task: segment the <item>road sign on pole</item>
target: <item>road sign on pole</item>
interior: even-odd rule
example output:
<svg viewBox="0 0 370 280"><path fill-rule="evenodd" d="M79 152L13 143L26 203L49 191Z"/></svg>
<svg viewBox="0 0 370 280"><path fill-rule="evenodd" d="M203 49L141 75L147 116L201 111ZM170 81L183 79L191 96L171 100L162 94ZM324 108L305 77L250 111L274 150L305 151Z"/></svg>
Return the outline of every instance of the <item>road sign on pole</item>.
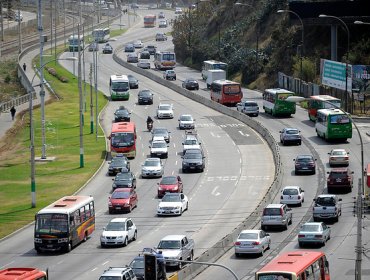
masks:
<svg viewBox="0 0 370 280"><path fill-rule="evenodd" d="M321 59L321 80L322 84L331 87L343 90L348 92L352 92L352 65L344 63L323 59ZM346 64L347 66L347 75L346 72ZM346 82L346 75L347 77L347 84ZM346 91L346 84L348 89Z"/></svg>

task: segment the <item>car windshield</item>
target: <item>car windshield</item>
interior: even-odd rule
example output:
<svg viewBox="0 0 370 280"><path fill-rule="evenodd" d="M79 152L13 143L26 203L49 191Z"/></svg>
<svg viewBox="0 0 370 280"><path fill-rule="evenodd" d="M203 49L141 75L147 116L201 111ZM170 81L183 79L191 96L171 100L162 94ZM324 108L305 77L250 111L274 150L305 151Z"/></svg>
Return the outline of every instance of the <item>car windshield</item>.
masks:
<svg viewBox="0 0 370 280"><path fill-rule="evenodd" d="M253 107L257 106L257 103L248 102L244 104L246 105L244 106L249 107Z"/></svg>
<svg viewBox="0 0 370 280"><path fill-rule="evenodd" d="M333 152L332 150L332 155L335 155L342 156L346 155L346 152L345 151L335 150Z"/></svg>
<svg viewBox="0 0 370 280"><path fill-rule="evenodd" d="M347 177L347 172L343 171L344 172L331 171L329 175L330 178L335 179L342 179Z"/></svg>
<svg viewBox="0 0 370 280"><path fill-rule="evenodd" d="M166 129L162 129L156 128L158 129L154 129L153 132L154 135L165 135L167 134L167 130Z"/></svg>
<svg viewBox="0 0 370 280"><path fill-rule="evenodd" d="M125 109L119 110L121 109L118 110L114 113L119 114L125 114L126 115L130 113Z"/></svg>
<svg viewBox="0 0 370 280"><path fill-rule="evenodd" d="M163 185L170 185L177 184L177 178L174 176L167 176L169 177L165 177L161 180L160 184Z"/></svg>
<svg viewBox="0 0 370 280"><path fill-rule="evenodd" d="M130 146L134 144L134 134L132 133L112 133L111 137L113 146L118 146L125 147Z"/></svg>
<svg viewBox="0 0 370 280"><path fill-rule="evenodd" d="M286 134L297 134L300 132L296 129L288 129L290 130L286 130Z"/></svg>
<svg viewBox="0 0 370 280"><path fill-rule="evenodd" d="M192 117L187 115L184 115L180 117L180 120L183 121L192 121Z"/></svg>
<svg viewBox="0 0 370 280"><path fill-rule="evenodd" d="M171 108L171 106L169 105L160 105L159 108L159 110L170 110Z"/></svg>
<svg viewBox="0 0 370 280"><path fill-rule="evenodd" d="M158 249L180 249L181 247L180 241L172 240L164 240L160 241L160 242L158 246Z"/></svg>
<svg viewBox="0 0 370 280"><path fill-rule="evenodd" d="M162 198L162 202L180 202L181 200L181 199L179 195L166 195Z"/></svg>
<svg viewBox="0 0 370 280"><path fill-rule="evenodd" d="M126 181L131 179L131 174L129 173L120 173L115 177L115 181Z"/></svg>
<svg viewBox="0 0 370 280"><path fill-rule="evenodd" d="M239 237L237 238L240 239L251 239L253 240L258 239L258 234L256 233L240 233Z"/></svg>
<svg viewBox="0 0 370 280"><path fill-rule="evenodd" d="M189 159L201 159L202 157L203 156L199 153L186 153L184 157L184 158Z"/></svg>
<svg viewBox="0 0 370 280"><path fill-rule="evenodd" d="M281 214L280 208L265 208L264 213L264 215L273 216L280 216Z"/></svg>
<svg viewBox="0 0 370 280"><path fill-rule="evenodd" d="M149 167L155 166L159 166L159 162L157 161L145 161L144 165L147 166L151 166Z"/></svg>
<svg viewBox="0 0 370 280"><path fill-rule="evenodd" d="M124 160L115 160L111 162L111 166L114 167L116 167L126 165L126 161Z"/></svg>
<svg viewBox="0 0 370 280"><path fill-rule="evenodd" d="M194 79L189 79L188 78L187 83L196 83L198 82Z"/></svg>
<svg viewBox="0 0 370 280"><path fill-rule="evenodd" d="M289 188L288 189L284 189L283 191L283 195L296 195L298 194L298 190L297 189Z"/></svg>
<svg viewBox="0 0 370 280"><path fill-rule="evenodd" d="M143 269L144 267L144 258L139 258L141 259L135 259L131 262L130 267L134 268L135 269Z"/></svg>
<svg viewBox="0 0 370 280"><path fill-rule="evenodd" d="M302 226L301 231L312 232L316 232L320 231L320 225L319 225L306 224Z"/></svg>
<svg viewBox="0 0 370 280"><path fill-rule="evenodd" d="M150 97L151 96L151 92L148 90L144 90L146 91L142 91L138 94L141 96L146 97Z"/></svg>
<svg viewBox="0 0 370 280"><path fill-rule="evenodd" d="M316 204L318 205L325 206L335 206L335 199L332 197L318 197L316 200Z"/></svg>
<svg viewBox="0 0 370 280"><path fill-rule="evenodd" d="M125 199L130 197L130 193L128 192L124 192L118 191L120 192L113 192L112 196L111 197L111 198L116 199Z"/></svg>
<svg viewBox="0 0 370 280"><path fill-rule="evenodd" d="M198 142L194 139L187 139L186 141L185 139L184 145L196 145L197 143Z"/></svg>
<svg viewBox="0 0 370 280"><path fill-rule="evenodd" d="M111 223L107 223L109 224L107 225L105 230L110 231L124 231L126 230L125 223L121 222L109 222Z"/></svg>
<svg viewBox="0 0 370 280"><path fill-rule="evenodd" d="M297 158L297 161L300 162L310 162L314 160L312 158L307 156L308 157L301 157Z"/></svg>
<svg viewBox="0 0 370 280"><path fill-rule="evenodd" d="M152 144L152 148L166 148L167 146L166 142L161 142L157 141L159 142L153 142Z"/></svg>

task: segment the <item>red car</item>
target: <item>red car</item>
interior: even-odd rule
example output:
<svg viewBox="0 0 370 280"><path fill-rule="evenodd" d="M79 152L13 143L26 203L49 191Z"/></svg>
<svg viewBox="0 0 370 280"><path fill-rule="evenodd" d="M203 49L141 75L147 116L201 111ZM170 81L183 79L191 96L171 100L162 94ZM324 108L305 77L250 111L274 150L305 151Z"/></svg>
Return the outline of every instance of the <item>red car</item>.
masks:
<svg viewBox="0 0 370 280"><path fill-rule="evenodd" d="M110 197L108 202L109 214L111 214L117 211L118 212L124 211L127 212L131 212L133 208L137 206L138 200L137 194L134 188L116 188Z"/></svg>
<svg viewBox="0 0 370 280"><path fill-rule="evenodd" d="M177 193L182 193L183 191L183 184L181 179L180 176L164 176L158 185L158 198L159 198L163 197L166 192Z"/></svg>

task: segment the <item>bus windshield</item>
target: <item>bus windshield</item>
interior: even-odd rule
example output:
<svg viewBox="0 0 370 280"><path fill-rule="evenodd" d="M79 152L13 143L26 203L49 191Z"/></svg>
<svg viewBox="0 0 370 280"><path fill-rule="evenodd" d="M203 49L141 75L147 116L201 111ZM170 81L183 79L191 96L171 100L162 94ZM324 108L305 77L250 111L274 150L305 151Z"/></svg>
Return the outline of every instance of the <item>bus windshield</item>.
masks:
<svg viewBox="0 0 370 280"><path fill-rule="evenodd" d="M68 215L64 214L38 214L37 217L35 227L35 232L45 234L65 233L68 232Z"/></svg>
<svg viewBox="0 0 370 280"><path fill-rule="evenodd" d="M135 143L134 138L134 134L132 133L126 133L122 132L120 133L112 133L111 138L112 136L112 144L113 146L126 147L133 145Z"/></svg>
<svg viewBox="0 0 370 280"><path fill-rule="evenodd" d="M227 64L223 63L217 64L219 63L215 63L214 65L213 63L213 69L218 69L226 71L227 69Z"/></svg>
<svg viewBox="0 0 370 280"><path fill-rule="evenodd" d="M175 59L175 55L172 53L167 53L162 55L162 60L171 61Z"/></svg>
<svg viewBox="0 0 370 280"><path fill-rule="evenodd" d="M113 82L112 85L112 90L119 91L125 91L129 90L129 83L127 82Z"/></svg>
<svg viewBox="0 0 370 280"><path fill-rule="evenodd" d="M259 274L257 279L260 280L290 280L292 279L292 275L287 273L262 273L264 274Z"/></svg>
<svg viewBox="0 0 370 280"><path fill-rule="evenodd" d="M331 115L330 118L330 123L333 124L346 124L350 123L350 120L348 116L343 114L344 115Z"/></svg>

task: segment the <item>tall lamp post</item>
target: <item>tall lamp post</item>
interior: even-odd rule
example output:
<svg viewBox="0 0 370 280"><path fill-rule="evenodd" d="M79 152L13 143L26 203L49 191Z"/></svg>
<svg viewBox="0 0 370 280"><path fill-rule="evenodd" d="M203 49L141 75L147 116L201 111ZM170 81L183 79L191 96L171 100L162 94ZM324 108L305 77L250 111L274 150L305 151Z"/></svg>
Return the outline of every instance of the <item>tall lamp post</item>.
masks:
<svg viewBox="0 0 370 280"><path fill-rule="evenodd" d="M34 208L36 207L36 193L35 172L35 160L34 139L34 134L33 113L33 96L35 92L33 88L36 86L40 86L42 88L43 83L43 79L40 79L40 84L38 85L33 85L33 82L38 72L42 72L44 67L49 63L58 60L76 60L76 58L72 57L67 57L69 58L59 59L55 59L48 61L45 63L41 65L35 73L31 81L31 84L32 88L29 92L29 107L30 129L30 155L31 173L30 175L31 179L31 207Z"/></svg>
<svg viewBox="0 0 370 280"><path fill-rule="evenodd" d="M355 128L358 134L360 142L361 152L360 150L361 158L361 173L360 171L361 177L360 182L358 187L357 202L357 236L355 252L356 250L355 272L355 280L361 280L362 274L361 269L362 271L362 219L363 197L365 185L364 182L364 147L362 137L358 127L352 118L350 114L343 110L338 106L335 105L329 101L324 101L324 103L327 103L343 112L351 121ZM296 96L291 96L286 99L286 101L295 102L295 103L310 100L307 98Z"/></svg>
<svg viewBox="0 0 370 280"><path fill-rule="evenodd" d="M348 87L348 62L349 56L350 38L350 32L348 27L344 21L338 17L330 15L320 14L319 17L322 18L333 18L341 22L341 24L345 27L347 34L347 47L346 60L345 79L345 99L344 97L345 105L345 109L347 112L349 107L348 104L348 94L349 96Z"/></svg>
<svg viewBox="0 0 370 280"><path fill-rule="evenodd" d="M291 10L287 10L281 9L282 10L278 10L277 13L291 13L295 15L299 20L301 24L301 42L300 61L300 93L302 93L302 86L301 88L303 77L303 64L304 46L304 26L302 18L295 12Z"/></svg>

